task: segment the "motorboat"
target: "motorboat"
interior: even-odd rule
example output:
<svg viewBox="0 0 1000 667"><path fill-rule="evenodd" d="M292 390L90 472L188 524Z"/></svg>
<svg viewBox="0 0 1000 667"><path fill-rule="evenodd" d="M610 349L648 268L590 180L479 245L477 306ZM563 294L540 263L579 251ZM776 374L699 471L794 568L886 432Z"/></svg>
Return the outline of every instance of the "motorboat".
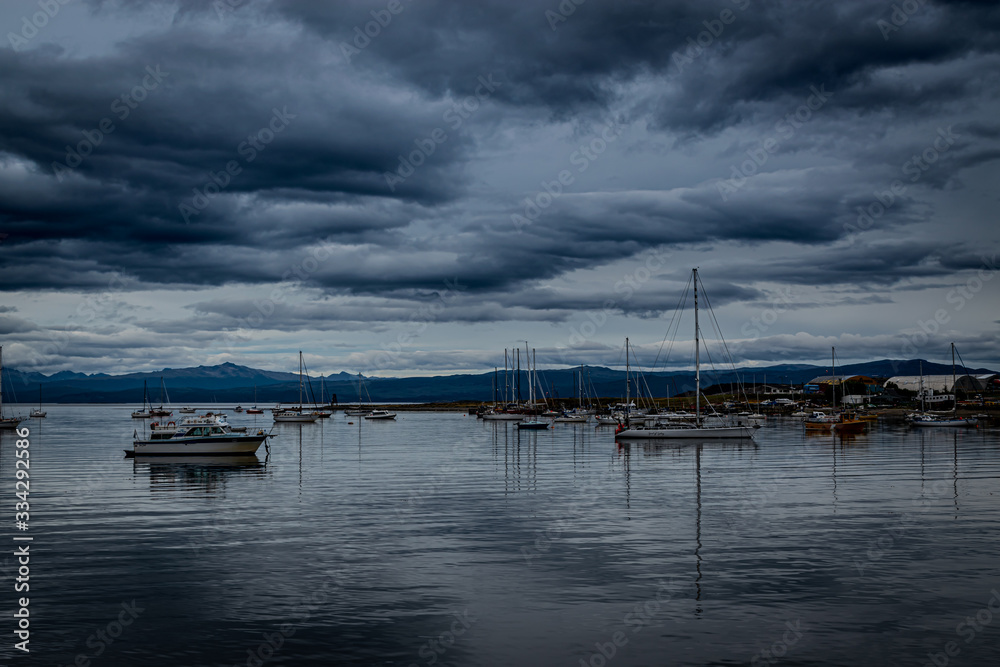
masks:
<svg viewBox="0 0 1000 667"><path fill-rule="evenodd" d="M394 420L396 417L396 413L393 413L386 410L373 410L368 415L364 415L364 419L369 420Z"/></svg>
<svg viewBox="0 0 1000 667"><path fill-rule="evenodd" d="M298 409L290 408L279 412L274 412L272 416L274 422L288 422L311 423L315 422L319 417L311 412L305 412Z"/></svg>
<svg viewBox="0 0 1000 667"><path fill-rule="evenodd" d="M238 405L234 407L233 411L237 413L244 413L244 408L240 405ZM183 408L180 412L184 412Z"/></svg>
<svg viewBox="0 0 1000 667"><path fill-rule="evenodd" d="M196 413L196 409L191 407L187 406L183 407L178 410L179 414L192 414ZM239 412L239 409L235 410Z"/></svg>
<svg viewBox="0 0 1000 667"><path fill-rule="evenodd" d="M174 428L157 429L151 430L149 438L135 438L132 450L125 450L126 456L157 456L170 455L174 456L211 455L253 455L269 435L262 430L250 435L234 433L227 425L216 422L207 424L196 420L191 423L178 425Z"/></svg>

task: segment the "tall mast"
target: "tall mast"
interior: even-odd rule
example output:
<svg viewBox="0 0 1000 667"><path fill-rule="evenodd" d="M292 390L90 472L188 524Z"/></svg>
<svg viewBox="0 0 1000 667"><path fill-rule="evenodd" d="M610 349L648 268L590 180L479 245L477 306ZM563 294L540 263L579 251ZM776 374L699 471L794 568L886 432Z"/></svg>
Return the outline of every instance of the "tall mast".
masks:
<svg viewBox="0 0 1000 667"><path fill-rule="evenodd" d="M504 355L504 360L505 368L504 372L505 386L503 394L503 399L505 406L509 402L507 398L508 386L509 382L508 365L508 352L505 346Z"/></svg>
<svg viewBox="0 0 1000 667"><path fill-rule="evenodd" d="M834 412L837 407L836 384L836 378L835 355L835 347L832 347L831 358L832 356L832 378L831 383L833 394L833 406Z"/></svg>
<svg viewBox="0 0 1000 667"><path fill-rule="evenodd" d="M528 368L529 392L529 403L533 403L533 386L531 386L531 359L527 341L525 341L526 357L526 361ZM520 371L517 378L520 380ZM518 349L518 362L519 360L519 347ZM520 390L519 393L519 399L520 397Z"/></svg>
<svg viewBox="0 0 1000 667"><path fill-rule="evenodd" d="M2 346L0 346L0 418L2 418L2 409L3 405L2 392Z"/></svg>
<svg viewBox="0 0 1000 667"><path fill-rule="evenodd" d="M515 378L516 392L516 399L519 404L521 400L521 372L520 365L519 346L516 352L516 362L517 370Z"/></svg>
<svg viewBox="0 0 1000 667"><path fill-rule="evenodd" d="M920 373L920 381L919 388L920 386L921 408L921 412L925 412L924 399L924 393L925 395L923 382L922 363L922 359L919 363Z"/></svg>
<svg viewBox="0 0 1000 667"><path fill-rule="evenodd" d="M630 377L629 354L629 339L627 336L626 341L626 401L625 405L626 409L626 416L630 411L629 407L630 401Z"/></svg>
<svg viewBox="0 0 1000 667"><path fill-rule="evenodd" d="M301 412L302 404L303 378L303 365L302 350L299 354L300 368L299 373L300 377L299 388L299 407Z"/></svg>
<svg viewBox="0 0 1000 667"><path fill-rule="evenodd" d="M951 344L952 359L953 371L953 401L954 405L953 409L953 413L957 418L957 384L955 364L955 346L953 342Z"/></svg>
<svg viewBox="0 0 1000 667"><path fill-rule="evenodd" d="M695 340L696 384L696 425L701 426L700 405L700 350L699 331L698 308L697 283L698 283L697 268L693 268L694 300Z"/></svg>

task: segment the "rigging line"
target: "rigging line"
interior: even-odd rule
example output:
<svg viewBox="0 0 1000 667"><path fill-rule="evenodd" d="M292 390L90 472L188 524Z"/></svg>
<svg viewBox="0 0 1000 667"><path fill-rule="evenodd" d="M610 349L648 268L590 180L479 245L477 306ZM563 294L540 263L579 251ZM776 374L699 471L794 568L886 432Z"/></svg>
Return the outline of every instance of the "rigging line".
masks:
<svg viewBox="0 0 1000 667"><path fill-rule="evenodd" d="M746 395L745 386L736 370L735 362L719 326L711 303L702 280L701 284L704 297L710 315L723 346L731 367L737 379L737 383L740 388L740 393L742 393L749 403L749 397Z"/></svg>
<svg viewBox="0 0 1000 667"><path fill-rule="evenodd" d="M955 351L960 361L965 372L962 377L972 377L967 366L962 358L957 346L955 346ZM957 386L953 387L953 392L955 396L955 402L957 406L958 396ZM976 387L975 383L973 386Z"/></svg>
<svg viewBox="0 0 1000 667"><path fill-rule="evenodd" d="M655 359L652 368L655 369L667 339L670 335L671 326L679 327L680 319L680 315L686 302L693 278L691 275L688 281L675 309L670 322L667 327L666 332ZM669 358L673 345L674 339L671 337L671 344L667 351L667 356L665 359L665 363ZM673 323L677 321L676 325Z"/></svg>

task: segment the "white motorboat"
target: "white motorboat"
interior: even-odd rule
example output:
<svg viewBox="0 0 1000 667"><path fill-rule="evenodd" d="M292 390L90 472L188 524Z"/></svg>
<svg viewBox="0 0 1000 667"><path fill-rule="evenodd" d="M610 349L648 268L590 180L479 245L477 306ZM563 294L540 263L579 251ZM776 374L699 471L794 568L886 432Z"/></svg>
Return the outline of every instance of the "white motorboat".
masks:
<svg viewBox="0 0 1000 667"><path fill-rule="evenodd" d="M394 420L396 417L396 413L393 413L386 410L373 410L368 415L364 415L364 419L369 420Z"/></svg>
<svg viewBox="0 0 1000 667"><path fill-rule="evenodd" d="M152 430L148 439L135 438L132 450L125 450L127 456L178 455L184 456L195 455L252 455L270 435L261 430L251 435L236 434L227 425L216 423L190 423L173 428Z"/></svg>
<svg viewBox="0 0 1000 667"><path fill-rule="evenodd" d="M694 329L695 351L695 408L694 423L674 422L657 422L650 426L643 426L632 428L628 427L628 416L626 413L626 426L615 435L619 439L752 439L754 435L754 428L744 425L707 425L702 419L700 405L700 332L698 320L698 271L696 267L692 272L692 278L694 301ZM626 362L628 363L628 343L626 338ZM630 402L630 397L626 395L626 402Z"/></svg>
<svg viewBox="0 0 1000 667"><path fill-rule="evenodd" d="M3 412L2 372L2 346L0 346L0 430L9 430L16 429L19 424L24 420L23 417L18 416L4 417Z"/></svg>
<svg viewBox="0 0 1000 667"><path fill-rule="evenodd" d="M181 414L192 414L196 413L196 409L191 407L186 406L181 408L177 411Z"/></svg>

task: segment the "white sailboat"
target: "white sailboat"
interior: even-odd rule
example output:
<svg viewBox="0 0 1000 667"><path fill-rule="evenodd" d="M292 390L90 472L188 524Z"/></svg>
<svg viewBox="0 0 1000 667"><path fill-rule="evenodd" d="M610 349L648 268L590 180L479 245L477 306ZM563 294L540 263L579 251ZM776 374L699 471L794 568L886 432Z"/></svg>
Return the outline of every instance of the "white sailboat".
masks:
<svg viewBox="0 0 1000 667"><path fill-rule="evenodd" d="M954 405L951 417L927 414L923 411L924 395L922 367L921 362L921 414L910 416L910 425L917 427L936 427L955 428L974 427L978 425L978 419L973 417L961 418L957 416L958 392L955 359L955 346L952 341L951 345L953 373L953 382L952 389Z"/></svg>
<svg viewBox="0 0 1000 667"><path fill-rule="evenodd" d="M519 429L542 430L549 427L549 421L540 420L536 417L532 415L526 415L523 420L516 424ZM531 358L528 356L529 362L528 374L529 376L529 404L532 410L535 408L534 396L535 376L532 367ZM526 341L526 358L528 354L528 347Z"/></svg>
<svg viewBox="0 0 1000 667"><path fill-rule="evenodd" d="M303 373L303 356L301 350L299 353L299 399L298 406L274 411L272 415L274 422L288 422L311 423L316 421L318 417L313 413L303 411L303 390L304 386Z"/></svg>
<svg viewBox="0 0 1000 667"><path fill-rule="evenodd" d="M251 408L246 409L246 414L263 414L263 410L257 407L257 388L255 384L254 389L254 402Z"/></svg>
<svg viewBox="0 0 1000 667"><path fill-rule="evenodd" d="M746 426L732 426L723 423L707 425L702 418L700 408L700 332L698 318L698 275L696 267L692 271L695 323L695 391L696 407L694 423L656 423L651 427L630 427L627 414L625 428L615 436L620 439L751 439L755 436L753 429Z"/></svg>
<svg viewBox="0 0 1000 667"><path fill-rule="evenodd" d="M39 387L39 407L36 409L31 409L29 416L32 418L45 418L47 414L42 408L42 389L40 384Z"/></svg>
<svg viewBox="0 0 1000 667"><path fill-rule="evenodd" d="M20 422L24 420L22 416L3 417L3 392L2 371L3 367L2 362L2 346L0 346L0 430L9 430L16 429Z"/></svg>
<svg viewBox="0 0 1000 667"><path fill-rule="evenodd" d="M144 380L143 399L143 403L142 408L131 413L132 418L142 419L151 418L151 407L148 401L147 383Z"/></svg>

